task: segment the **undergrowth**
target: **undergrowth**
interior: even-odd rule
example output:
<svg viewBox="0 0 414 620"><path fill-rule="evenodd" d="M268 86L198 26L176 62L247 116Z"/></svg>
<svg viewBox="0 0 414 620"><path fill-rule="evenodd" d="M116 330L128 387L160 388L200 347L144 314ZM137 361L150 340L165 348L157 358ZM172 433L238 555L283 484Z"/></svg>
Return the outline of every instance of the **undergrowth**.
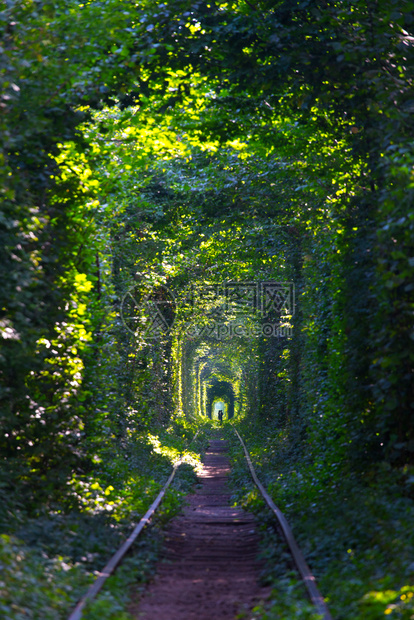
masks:
<svg viewBox="0 0 414 620"><path fill-rule="evenodd" d="M413 530L414 504L410 489L410 473L407 468L393 469L387 464L379 463L360 471L348 467L346 463L339 463L332 469L322 456L318 461L311 461L294 429L283 430L277 425L241 422L237 427L245 441L260 480L290 523L295 537L314 575L334 618L338 620L378 620L385 617L407 620L414 618L414 534ZM255 610L253 617L261 620L303 618L309 619L317 617L301 591L297 578L285 556L286 550L277 538L269 544L272 517L252 482L239 442L230 427L225 430L231 442L232 471L231 476L235 502L258 515L264 534L264 546L267 563L265 579L273 585L273 592L267 604Z"/></svg>
<svg viewBox="0 0 414 620"><path fill-rule="evenodd" d="M127 611L130 591L136 593L152 575L157 557L163 526L180 511L184 497L190 490L195 481L195 473L205 442L202 432L194 443L188 445L195 431L189 424L175 423L156 436L136 437L129 447L128 456L113 453L108 460L103 454L97 461L95 470L84 476L73 476L60 500L31 511L9 497L0 510L0 616L8 620L60 620L66 617L113 554L126 538L157 496L171 471L173 463L183 454L184 462L178 469L176 476L151 524L134 544L128 555L112 577L108 579L96 600L88 604L83 614L84 620L127 620L131 618Z"/></svg>

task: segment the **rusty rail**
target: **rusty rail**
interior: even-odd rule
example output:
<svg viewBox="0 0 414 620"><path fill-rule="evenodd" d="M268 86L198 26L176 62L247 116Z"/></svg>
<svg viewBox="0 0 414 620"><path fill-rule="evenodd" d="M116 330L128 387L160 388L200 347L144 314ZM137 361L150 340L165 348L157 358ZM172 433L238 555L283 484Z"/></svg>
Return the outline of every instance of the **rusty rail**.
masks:
<svg viewBox="0 0 414 620"><path fill-rule="evenodd" d="M292 531L284 515L275 504L259 480L252 464L249 453L241 437L235 428L233 428L243 448L245 455L252 477L268 506L275 515L282 529L283 533L292 555L295 563L308 591L310 598L318 613L322 616L323 620L332 620L332 617L322 595L317 586L315 578L310 570L300 549L299 548Z"/></svg>
<svg viewBox="0 0 414 620"><path fill-rule="evenodd" d="M113 556L100 573L96 580L91 585L85 595L79 601L68 617L68 620L80 620L82 617L82 613L87 602L95 598L102 588L105 582L113 573L140 533L149 522L151 518L161 503L166 491L173 480L179 466L182 464L183 460L180 458L174 465L171 473L167 481L155 500L141 519L127 539ZM189 445L195 440L199 432L197 430Z"/></svg>

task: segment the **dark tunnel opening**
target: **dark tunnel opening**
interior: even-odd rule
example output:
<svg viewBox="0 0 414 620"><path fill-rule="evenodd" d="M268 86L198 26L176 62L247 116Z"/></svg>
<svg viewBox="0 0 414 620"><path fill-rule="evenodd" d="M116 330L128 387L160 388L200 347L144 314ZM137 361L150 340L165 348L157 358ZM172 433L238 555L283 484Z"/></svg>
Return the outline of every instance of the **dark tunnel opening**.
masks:
<svg viewBox="0 0 414 620"><path fill-rule="evenodd" d="M226 402L227 406L227 414L228 419L232 419L234 416L234 404L235 398L232 384L226 381L220 381L214 378L211 385L207 388L207 416L212 420L212 407L214 400L219 398Z"/></svg>

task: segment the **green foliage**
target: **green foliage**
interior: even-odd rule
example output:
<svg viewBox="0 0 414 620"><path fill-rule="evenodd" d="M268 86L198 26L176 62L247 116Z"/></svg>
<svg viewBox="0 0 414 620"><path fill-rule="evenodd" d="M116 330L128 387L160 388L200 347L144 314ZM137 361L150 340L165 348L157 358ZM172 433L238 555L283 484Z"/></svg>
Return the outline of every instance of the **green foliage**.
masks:
<svg viewBox="0 0 414 620"><path fill-rule="evenodd" d="M294 535L308 562L335 618L375 618L393 613L397 617L409 617L411 607L412 555L414 542L411 525L414 507L412 498L401 492L408 473L394 471L384 463L358 476L351 470L347 475L333 463L309 461L306 454L299 454L291 432L259 423L253 426L244 422L241 429L260 479L291 525ZM233 470L231 476L236 501L248 510L256 513L263 527L268 528L272 518L255 488L243 459L241 449L229 434L232 445ZM280 568L281 542L277 537L270 541L265 538L264 547L271 563L267 579L276 580L276 587L270 599L279 601L279 579L289 570L289 566Z"/></svg>
<svg viewBox="0 0 414 620"><path fill-rule="evenodd" d="M14 515L14 537L3 535L2 540L3 545L0 559L3 566L3 579L0 591L0 603L8 617L18 620L26 614L48 618L65 618L92 580L95 572L104 566L152 503L171 470L171 460L182 452L185 463L179 469L172 487L167 492L149 531L135 543L132 556L128 557L114 576L110 578L101 596L87 607L84 618L130 618L125 610L128 604L130 588L139 590L152 574L160 542L160 529L181 510L183 498L190 490L195 481L194 467L201 458L198 453L184 449L188 441L189 428L182 432L182 425L175 423L176 436L167 435L163 440L169 441L169 446L158 441L153 445L147 445L140 455L140 472L125 470L120 459L109 468L101 465L93 478L83 479L78 478L71 481L71 494L66 500L78 505L82 511L62 512L48 513L29 519L21 512ZM108 477L113 484L108 485Z"/></svg>
<svg viewBox="0 0 414 620"><path fill-rule="evenodd" d="M82 561L74 561L70 556L50 556L46 551L24 545L21 540L2 535L0 556L3 568L0 595L0 607L5 617L15 620L25 617L40 617L50 619L66 618L70 610L94 580L93 570L102 554L91 552L92 544L86 537L81 540L77 539L76 544L81 546L81 551L90 557L88 564ZM134 556L126 559L116 574L108 580L104 591L97 600L88 604L84 614L84 618L122 618L126 620L132 617L124 611L129 601L128 592L130 587L139 588L147 581L152 572L159 540L153 535L151 540L138 544ZM102 529L102 538L99 542L100 548L107 546ZM82 527L81 521L72 520L72 527ZM48 543L47 550L51 552L53 544ZM69 551L76 551L72 538L72 547ZM105 533L110 534L109 527Z"/></svg>
<svg viewBox="0 0 414 620"><path fill-rule="evenodd" d="M262 442L253 444L253 455L272 493L295 521L329 592L337 588L339 614L349 605L353 614L407 616L411 599L401 576L408 562L401 540L411 549L408 527L412 493L409 480L414 455L413 392L413 106L413 2L392 0L327 2L216 2L134 3L117 0L89 1L7 1L0 12L0 199L0 313L1 527L10 533L9 523L56 523L66 512L79 511L90 519L111 518L115 529L143 512L215 397L234 398L235 419L250 419ZM221 311L220 302L199 298L194 309L188 301L191 289L230 281L295 281L297 310L285 320L294 328L288 340L255 336L261 317L243 317L248 336L219 339L210 328L212 311ZM121 308L126 295L135 296L129 324L147 325L151 314L141 307L150 292L167 289L175 296L174 329L156 340L126 327ZM176 484L184 493L189 489L198 457L190 449ZM166 497L165 519L179 509L179 491ZM341 536L352 538L352 559L339 548ZM235 325L236 312L230 308L223 319L225 329ZM367 548L370 521L375 522L373 550ZM309 613L286 602L288 615ZM390 583L382 576L386 562L392 567ZM345 504L346 524L337 508L339 497ZM399 558L393 556L387 542L391 537ZM333 536L318 537L316 526ZM245 502L255 507L253 494Z"/></svg>
<svg viewBox="0 0 414 620"><path fill-rule="evenodd" d="M17 539L3 535L0 539L1 545L1 561L3 568L0 599L1 611L5 617L15 620L25 617L29 614L36 614L48 619L63 618L67 612L68 607L88 584L89 579L79 566L67 564L62 557L51 560L46 556L40 557L32 551L22 546Z"/></svg>
<svg viewBox="0 0 414 620"><path fill-rule="evenodd" d="M319 620L323 617L315 611L313 605L304 599L303 584L297 581L297 576L287 574L285 577L275 581L272 585L272 602L254 607L252 611L251 617L258 620L270 620L274 618L279 618L282 620L289 620L293 618L300 620Z"/></svg>

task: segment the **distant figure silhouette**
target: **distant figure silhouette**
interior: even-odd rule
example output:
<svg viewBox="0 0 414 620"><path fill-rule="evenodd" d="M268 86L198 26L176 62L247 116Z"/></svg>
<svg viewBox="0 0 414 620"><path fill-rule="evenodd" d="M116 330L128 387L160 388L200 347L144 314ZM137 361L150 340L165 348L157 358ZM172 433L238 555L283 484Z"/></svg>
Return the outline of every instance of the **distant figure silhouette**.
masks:
<svg viewBox="0 0 414 620"><path fill-rule="evenodd" d="M223 419L223 410L219 410L218 413L218 418L220 423L222 423Z"/></svg>

